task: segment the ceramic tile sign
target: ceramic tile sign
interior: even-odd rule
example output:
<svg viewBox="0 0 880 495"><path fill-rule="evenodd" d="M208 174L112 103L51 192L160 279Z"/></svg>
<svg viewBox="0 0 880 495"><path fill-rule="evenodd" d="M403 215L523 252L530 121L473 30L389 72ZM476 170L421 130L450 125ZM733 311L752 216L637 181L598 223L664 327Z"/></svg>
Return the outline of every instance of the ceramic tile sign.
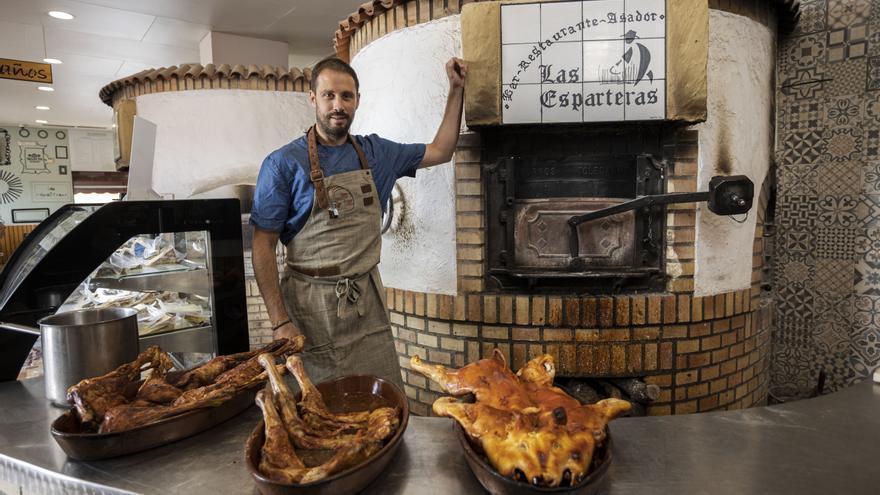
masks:
<svg viewBox="0 0 880 495"><path fill-rule="evenodd" d="M666 119L666 0L584 0L526 4L506 4L501 6L502 123L535 123L602 122L658 120Z"/></svg>

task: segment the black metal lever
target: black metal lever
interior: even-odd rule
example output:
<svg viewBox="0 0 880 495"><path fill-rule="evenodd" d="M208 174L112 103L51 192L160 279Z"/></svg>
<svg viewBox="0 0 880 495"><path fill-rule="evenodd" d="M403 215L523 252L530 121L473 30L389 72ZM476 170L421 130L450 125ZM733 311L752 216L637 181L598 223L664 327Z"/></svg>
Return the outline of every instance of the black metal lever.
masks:
<svg viewBox="0 0 880 495"><path fill-rule="evenodd" d="M579 225L586 222L607 217L628 211L662 205L681 203L698 202L708 201L710 211L719 215L731 215L745 213L751 209L754 191L753 182L746 176L716 176L711 179L709 185L709 191L686 193L671 193L642 196L614 206L571 217L568 221L571 230L570 241L570 250L573 263L580 258L579 253L580 240L578 230Z"/></svg>

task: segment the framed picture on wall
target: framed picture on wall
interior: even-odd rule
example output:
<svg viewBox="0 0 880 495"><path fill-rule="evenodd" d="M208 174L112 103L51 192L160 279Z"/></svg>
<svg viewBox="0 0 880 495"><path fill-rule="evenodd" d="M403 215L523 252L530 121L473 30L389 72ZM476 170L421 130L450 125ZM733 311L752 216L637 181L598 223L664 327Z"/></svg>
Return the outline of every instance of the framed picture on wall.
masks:
<svg viewBox="0 0 880 495"><path fill-rule="evenodd" d="M12 223L38 223L49 217L49 208L26 208L24 209L12 209Z"/></svg>
<svg viewBox="0 0 880 495"><path fill-rule="evenodd" d="M68 150L67 146L55 146L55 158L58 159L67 159L69 158L68 154Z"/></svg>
<svg viewBox="0 0 880 495"><path fill-rule="evenodd" d="M66 165L59 165L59 174L62 175L67 175L68 173L68 166Z"/></svg>
<svg viewBox="0 0 880 495"><path fill-rule="evenodd" d="M71 182L37 182L31 184L31 200L36 203L43 202L70 202L72 199Z"/></svg>
<svg viewBox="0 0 880 495"><path fill-rule="evenodd" d="M11 137L8 131L4 129L0 129L0 165L10 165L12 160L11 151Z"/></svg>

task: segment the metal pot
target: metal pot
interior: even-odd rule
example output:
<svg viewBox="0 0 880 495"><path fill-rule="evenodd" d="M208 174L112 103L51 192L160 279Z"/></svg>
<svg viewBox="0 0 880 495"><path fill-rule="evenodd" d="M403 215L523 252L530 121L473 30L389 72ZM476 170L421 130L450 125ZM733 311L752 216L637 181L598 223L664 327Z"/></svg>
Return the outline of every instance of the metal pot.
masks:
<svg viewBox="0 0 880 495"><path fill-rule="evenodd" d="M0 327L39 336L42 340L44 375L46 397L56 405L67 407L67 388L83 379L102 375L125 363L134 361L138 354L138 335L137 312L129 308L104 308L64 312L42 318L38 322L40 329L9 323L0 323Z"/></svg>

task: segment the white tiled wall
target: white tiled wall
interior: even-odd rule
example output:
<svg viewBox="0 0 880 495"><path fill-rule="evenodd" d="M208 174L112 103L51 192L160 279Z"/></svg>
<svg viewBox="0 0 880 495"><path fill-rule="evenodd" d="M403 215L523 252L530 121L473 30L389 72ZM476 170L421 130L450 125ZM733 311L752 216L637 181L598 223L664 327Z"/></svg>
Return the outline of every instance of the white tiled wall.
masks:
<svg viewBox="0 0 880 495"><path fill-rule="evenodd" d="M665 119L665 45L666 17L665 0L584 0L533 4L503 5L501 10L502 32L502 89L513 97L504 99L503 123L592 122ZM643 62L650 64L639 81L640 66ZM656 102L648 104L648 97Z"/></svg>

